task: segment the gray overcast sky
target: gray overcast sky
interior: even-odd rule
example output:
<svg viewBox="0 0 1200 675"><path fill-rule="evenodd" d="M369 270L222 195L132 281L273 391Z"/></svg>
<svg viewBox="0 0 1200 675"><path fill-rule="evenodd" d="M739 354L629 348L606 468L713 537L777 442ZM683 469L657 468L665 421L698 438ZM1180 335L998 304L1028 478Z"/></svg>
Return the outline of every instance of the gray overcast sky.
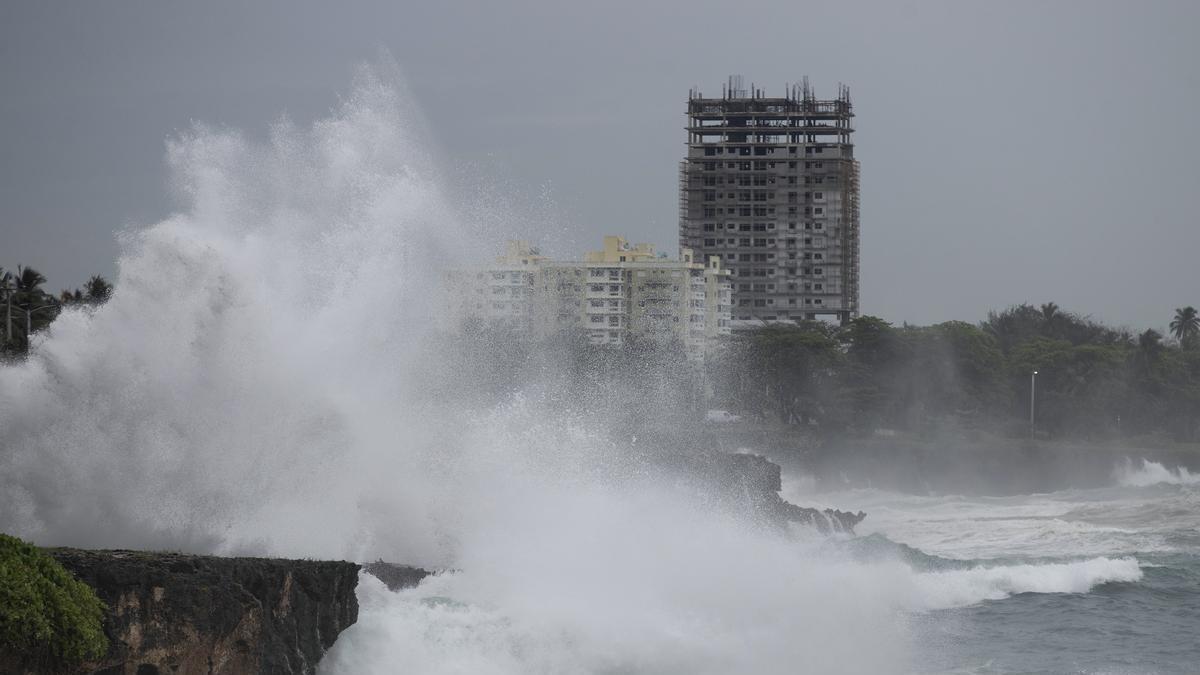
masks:
<svg viewBox="0 0 1200 675"><path fill-rule="evenodd" d="M862 309L895 322L978 321L989 308L1053 300L1067 309L1135 328L1165 327L1175 306L1200 305L1200 230L1195 202L1200 180L1200 2L754 2L453 2L392 3L224 2L155 2L6 2L0 6L0 266L33 265L50 277L52 290L79 285L92 273L114 274L118 227L155 222L172 208L165 189L164 140L196 120L262 133L283 111L301 124L326 113L348 89L354 67L386 47L403 69L437 147L452 166L481 164L531 200L548 183L559 213L582 247L604 233L620 233L675 250L677 213L677 165L684 151L684 106L689 86L717 95L727 74L740 73L772 94L807 74L820 95L835 95L838 81L851 85L857 115L856 152L862 164Z"/></svg>

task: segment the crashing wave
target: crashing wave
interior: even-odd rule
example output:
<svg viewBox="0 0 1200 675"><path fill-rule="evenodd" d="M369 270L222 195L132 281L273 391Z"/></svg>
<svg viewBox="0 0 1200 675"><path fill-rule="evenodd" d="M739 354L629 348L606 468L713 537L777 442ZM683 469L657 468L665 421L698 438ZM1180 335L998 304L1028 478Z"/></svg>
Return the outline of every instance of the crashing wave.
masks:
<svg viewBox="0 0 1200 675"><path fill-rule="evenodd" d="M1114 469L1115 477L1119 485L1127 487L1144 487L1159 484L1184 485L1195 485L1200 484L1200 474L1193 474L1185 467L1181 466L1171 469L1158 462L1141 459L1139 465L1135 465L1131 460L1127 459Z"/></svg>

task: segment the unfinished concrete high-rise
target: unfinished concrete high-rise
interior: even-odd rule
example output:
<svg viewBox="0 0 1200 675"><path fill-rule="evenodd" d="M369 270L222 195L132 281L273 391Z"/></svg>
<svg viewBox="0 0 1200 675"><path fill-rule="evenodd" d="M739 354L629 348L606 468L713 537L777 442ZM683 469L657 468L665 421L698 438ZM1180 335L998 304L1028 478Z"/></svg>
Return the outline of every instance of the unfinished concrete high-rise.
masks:
<svg viewBox="0 0 1200 675"><path fill-rule="evenodd" d="M859 315L859 167L851 140L853 111L848 87L841 85L835 99L816 99L806 79L787 88L785 97L767 97L760 88L744 89L740 75L726 81L720 98L707 98L695 89L688 93L688 150L680 170L680 245L694 250L700 260L717 255L732 273L734 329L774 321L834 318L844 322Z"/></svg>

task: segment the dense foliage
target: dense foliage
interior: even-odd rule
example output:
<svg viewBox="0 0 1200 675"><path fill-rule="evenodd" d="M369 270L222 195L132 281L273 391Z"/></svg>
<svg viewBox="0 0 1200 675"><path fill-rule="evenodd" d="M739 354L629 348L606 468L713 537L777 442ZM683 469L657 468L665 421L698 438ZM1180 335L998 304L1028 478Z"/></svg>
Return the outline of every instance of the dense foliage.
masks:
<svg viewBox="0 0 1200 675"><path fill-rule="evenodd" d="M879 428L918 431L950 425L1013 434L1029 434L1030 397L1033 391L1036 431L1053 436L1094 437L1167 432L1178 441L1200 441L1200 326L1193 307L1179 309L1171 325L1172 343L1151 329L1136 335L1065 312L1052 303L1039 308L1024 304L991 314L979 326L954 321L926 327L895 327L876 317L861 317L840 328L815 323L792 326L770 326L736 336L718 357L714 375L717 403L762 419L822 425L827 428L869 430Z"/></svg>
<svg viewBox="0 0 1200 675"><path fill-rule="evenodd" d="M100 657L107 651L108 645L102 626L104 606L90 587L76 579L52 558L35 547L11 536L0 534L0 652L21 658L27 663L49 670L62 666Z"/></svg>
<svg viewBox="0 0 1200 675"><path fill-rule="evenodd" d="M28 351L32 336L50 324L65 307L74 305L83 306L94 306L106 302L112 294L112 285L102 277L97 275L90 278L83 289L65 290L57 297L45 291L43 287L47 280L42 274L33 268L19 266L15 274L0 268L0 357L21 355Z"/></svg>

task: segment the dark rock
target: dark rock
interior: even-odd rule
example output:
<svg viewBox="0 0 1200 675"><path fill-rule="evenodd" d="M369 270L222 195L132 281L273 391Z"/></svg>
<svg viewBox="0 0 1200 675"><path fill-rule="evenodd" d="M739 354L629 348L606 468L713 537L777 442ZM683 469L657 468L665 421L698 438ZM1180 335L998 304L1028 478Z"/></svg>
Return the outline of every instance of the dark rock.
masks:
<svg viewBox="0 0 1200 675"><path fill-rule="evenodd" d="M389 590L394 591L414 587L432 573L420 568L381 561L363 564L363 570L381 580Z"/></svg>
<svg viewBox="0 0 1200 675"><path fill-rule="evenodd" d="M357 621L358 606L355 591L359 566L353 563L199 556L169 553L51 549L47 552L94 590L109 607L104 626L111 645L106 657L75 672L133 675L250 674L312 674L341 631Z"/></svg>
<svg viewBox="0 0 1200 675"><path fill-rule="evenodd" d="M781 498L778 492L782 489L781 467L760 455L748 453L725 453L711 452L691 455L676 454L665 458L665 465L671 469L692 477L696 482L697 488L728 509L748 514L758 521L781 528L793 523L814 527L823 534L838 533L853 533L853 527L867 516L862 512L853 513L830 509L821 510L794 505Z"/></svg>

